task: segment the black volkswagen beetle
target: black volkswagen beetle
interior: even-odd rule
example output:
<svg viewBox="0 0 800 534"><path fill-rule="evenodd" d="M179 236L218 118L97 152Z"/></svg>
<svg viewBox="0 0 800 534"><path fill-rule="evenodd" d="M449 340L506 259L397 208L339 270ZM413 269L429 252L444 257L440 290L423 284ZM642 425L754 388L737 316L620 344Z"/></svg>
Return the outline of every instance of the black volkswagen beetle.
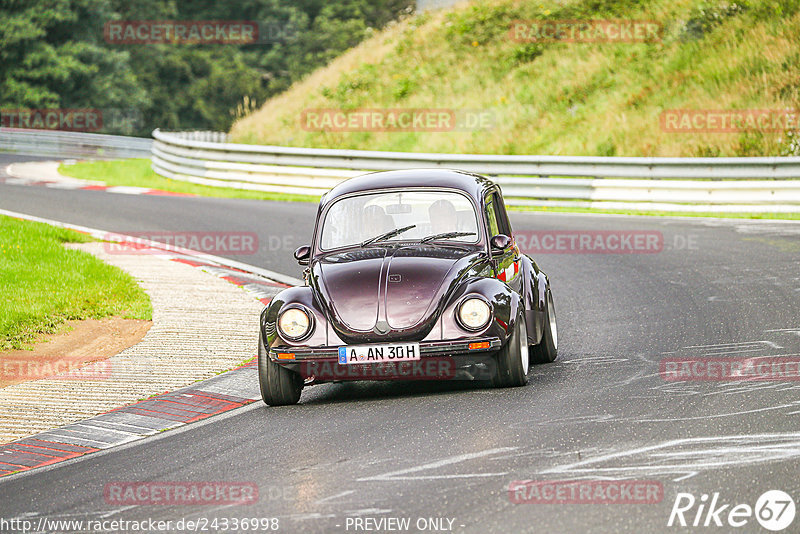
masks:
<svg viewBox="0 0 800 534"><path fill-rule="evenodd" d="M314 383L349 380L489 378L496 387L525 386L530 363L553 362L557 355L556 316L548 277L516 246L499 186L485 177L458 171L436 169L381 172L353 178L334 187L321 198L312 244L296 249L295 258L305 267L306 284L279 292L261 314L258 357L259 383L265 404L286 405L298 403L303 387Z"/></svg>

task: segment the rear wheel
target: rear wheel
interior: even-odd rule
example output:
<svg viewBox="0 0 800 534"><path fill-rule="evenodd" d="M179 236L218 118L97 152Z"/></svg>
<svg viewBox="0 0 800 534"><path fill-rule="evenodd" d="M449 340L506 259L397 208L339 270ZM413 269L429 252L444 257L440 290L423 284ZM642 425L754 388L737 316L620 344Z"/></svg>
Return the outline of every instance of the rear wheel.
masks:
<svg viewBox="0 0 800 534"><path fill-rule="evenodd" d="M547 291L546 310L544 330L540 343L532 348L532 358L533 363L550 363L556 360L557 356L558 342L558 336L555 309L551 292Z"/></svg>
<svg viewBox="0 0 800 534"><path fill-rule="evenodd" d="M498 353L496 359L497 363L492 382L497 387L513 387L524 386L527 382L527 374L529 366L529 351L525 319L525 314L521 313L512 335Z"/></svg>
<svg viewBox="0 0 800 534"><path fill-rule="evenodd" d="M262 398L265 403L272 406L291 405L298 403L303 387L303 381L300 375L275 363L270 360L261 335L259 332L258 359L259 382Z"/></svg>

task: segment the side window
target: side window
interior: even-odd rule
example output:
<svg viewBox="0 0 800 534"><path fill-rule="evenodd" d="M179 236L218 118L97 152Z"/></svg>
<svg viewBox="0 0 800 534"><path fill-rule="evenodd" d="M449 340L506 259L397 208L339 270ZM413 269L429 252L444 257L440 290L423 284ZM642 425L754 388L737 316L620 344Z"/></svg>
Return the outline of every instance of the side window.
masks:
<svg viewBox="0 0 800 534"><path fill-rule="evenodd" d="M498 193L494 193L492 196L496 214L498 226L500 233L511 237L512 233L505 206L502 198Z"/></svg>
<svg viewBox="0 0 800 534"><path fill-rule="evenodd" d="M500 233L500 227L497 216L495 200L494 195L486 196L486 213L489 230L490 238Z"/></svg>

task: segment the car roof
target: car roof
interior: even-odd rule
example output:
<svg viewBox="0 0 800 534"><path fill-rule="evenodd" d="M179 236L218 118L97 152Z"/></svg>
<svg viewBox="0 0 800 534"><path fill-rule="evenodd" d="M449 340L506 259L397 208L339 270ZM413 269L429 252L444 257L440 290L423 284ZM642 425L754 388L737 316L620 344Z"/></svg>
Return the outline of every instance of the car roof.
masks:
<svg viewBox="0 0 800 534"><path fill-rule="evenodd" d="M342 196L354 193L385 189L427 187L453 189L463 191L480 202L484 195L495 186L494 182L483 176L462 171L446 169L413 169L409 170L385 171L366 174L349 179L339 184L322 196L321 205L325 205Z"/></svg>

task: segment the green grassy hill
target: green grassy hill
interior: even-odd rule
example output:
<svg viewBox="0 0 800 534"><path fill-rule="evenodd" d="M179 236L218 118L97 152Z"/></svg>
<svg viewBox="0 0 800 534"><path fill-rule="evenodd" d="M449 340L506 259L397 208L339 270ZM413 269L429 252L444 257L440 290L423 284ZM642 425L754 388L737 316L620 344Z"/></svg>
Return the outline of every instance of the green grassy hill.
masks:
<svg viewBox="0 0 800 534"><path fill-rule="evenodd" d="M571 0L551 1L491 0L469 3L450 11L415 16L389 27L267 102L262 108L234 124L231 133L236 142L296 146L432 152L630 156L714 156L787 155L798 152L796 137L791 132L705 133L671 133L663 130L658 117L668 109L800 109L800 0L747 0L734 3L687 0ZM492 118L492 128L481 131L413 132L312 132L300 125L305 109L426 108L484 111ZM510 39L510 23L520 20L648 19L663 25L662 39L649 43L524 43Z"/></svg>

